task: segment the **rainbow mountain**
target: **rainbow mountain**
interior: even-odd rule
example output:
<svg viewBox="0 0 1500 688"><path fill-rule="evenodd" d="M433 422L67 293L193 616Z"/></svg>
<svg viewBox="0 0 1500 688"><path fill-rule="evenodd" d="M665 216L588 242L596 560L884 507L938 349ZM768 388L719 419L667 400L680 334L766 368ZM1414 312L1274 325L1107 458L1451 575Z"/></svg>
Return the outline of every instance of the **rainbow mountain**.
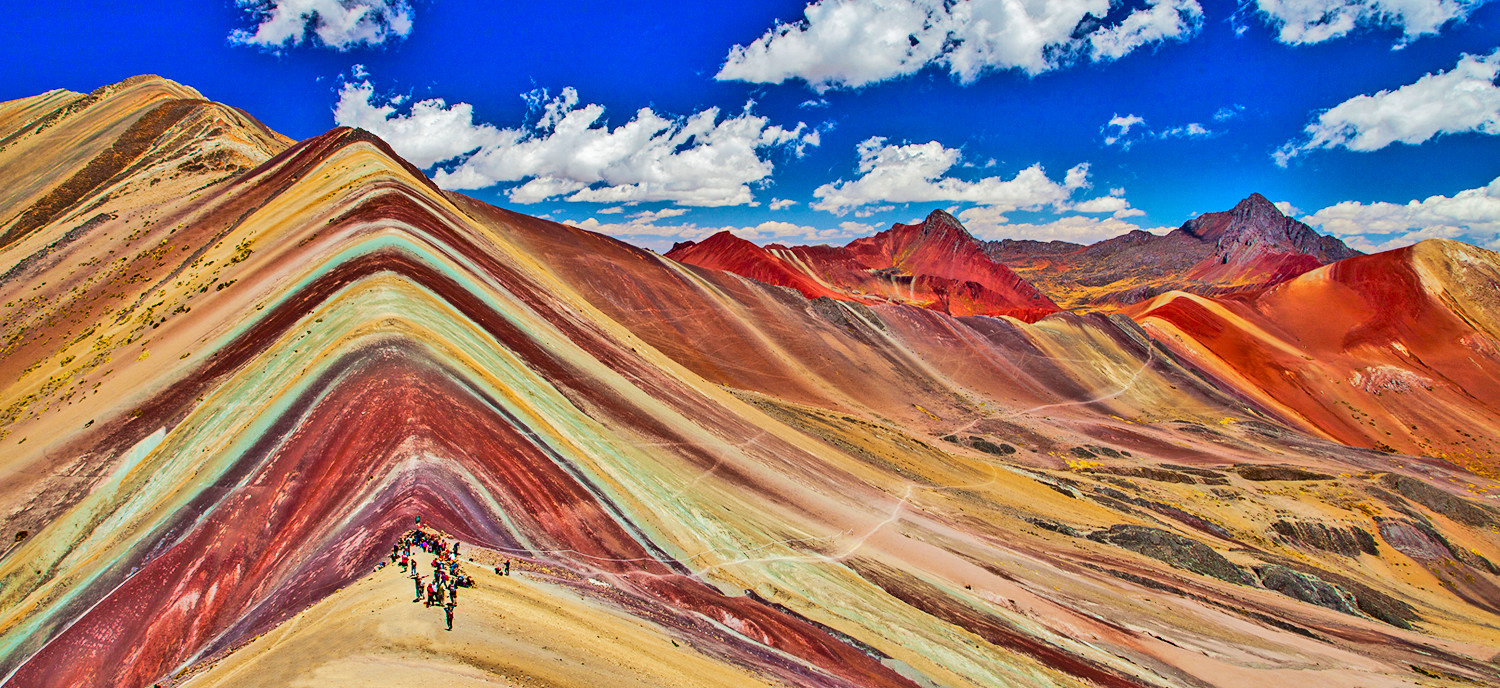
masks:
<svg viewBox="0 0 1500 688"><path fill-rule="evenodd" d="M1015 317L887 297L836 298L692 264L441 190L372 134L343 128L295 143L241 112L163 78L138 77L85 94L57 91L0 105L0 536L0 681L9 686L414 685L1178 686L1295 685L1479 685L1500 682L1500 514L1495 437L1500 436L1500 255L1441 240L1376 255L1346 257L1233 296L1168 290L1114 312L1067 312L1009 270L966 279L951 262L899 262L925 253L916 229L871 241L899 271L940 264L939 288L970 282L1042 304ZM461 541L475 577L449 633L393 567L376 568L419 515L423 526ZM501 560L514 561L518 575L492 574Z"/></svg>

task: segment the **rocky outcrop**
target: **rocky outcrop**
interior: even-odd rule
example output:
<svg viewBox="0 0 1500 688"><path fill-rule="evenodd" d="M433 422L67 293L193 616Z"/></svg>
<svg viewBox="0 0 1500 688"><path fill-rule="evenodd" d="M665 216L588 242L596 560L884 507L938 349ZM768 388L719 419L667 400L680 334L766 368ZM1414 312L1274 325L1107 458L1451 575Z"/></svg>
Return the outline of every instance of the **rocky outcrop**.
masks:
<svg viewBox="0 0 1500 688"><path fill-rule="evenodd" d="M1430 536L1412 522L1396 519L1381 519L1378 524L1381 537L1395 549L1410 558L1424 562L1430 562L1450 559L1452 554L1443 542Z"/></svg>
<svg viewBox="0 0 1500 688"><path fill-rule="evenodd" d="M1277 465L1245 464L1234 465L1235 472L1245 479L1252 481L1301 481L1332 480L1334 476L1291 466Z"/></svg>
<svg viewBox="0 0 1500 688"><path fill-rule="evenodd" d="M1470 501L1412 477L1396 474L1386 474L1379 479L1382 485L1448 518L1465 525L1492 528L1500 526L1500 509Z"/></svg>
<svg viewBox="0 0 1500 688"><path fill-rule="evenodd" d="M1269 589L1299 600L1351 615L1358 615L1358 607L1355 596L1315 576L1290 569L1282 566L1272 564L1255 568L1264 588Z"/></svg>
<svg viewBox="0 0 1500 688"><path fill-rule="evenodd" d="M1363 529L1353 526L1343 528L1310 521L1298 521L1278 520L1272 524L1272 529L1280 536L1298 544L1351 557L1358 557L1361 553L1374 555L1378 554L1378 547L1373 535Z"/></svg>
<svg viewBox="0 0 1500 688"><path fill-rule="evenodd" d="M1198 541L1161 529L1144 526L1125 524L1117 524L1107 529L1089 534L1088 538L1094 541L1109 544L1142 554L1177 567L1232 583L1243 585L1254 585L1254 578L1247 570L1231 562L1210 547Z"/></svg>

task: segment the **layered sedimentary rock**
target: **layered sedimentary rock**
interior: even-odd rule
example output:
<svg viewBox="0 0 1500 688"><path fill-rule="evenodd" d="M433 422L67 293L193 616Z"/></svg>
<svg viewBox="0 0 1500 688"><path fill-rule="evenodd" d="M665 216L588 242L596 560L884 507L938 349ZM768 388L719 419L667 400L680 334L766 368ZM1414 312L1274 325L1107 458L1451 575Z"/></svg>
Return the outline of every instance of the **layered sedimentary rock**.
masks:
<svg viewBox="0 0 1500 688"><path fill-rule="evenodd" d="M1334 237L1320 235L1304 223L1283 215L1270 201L1258 193L1250 195L1229 211L1206 213L1161 236L1138 230L1087 246L1057 241L1000 240L984 243L989 257L1011 268L1060 303L1070 307L1116 308L1176 290L1211 296L1263 290L1321 266L1360 254Z"/></svg>
<svg viewBox="0 0 1500 688"><path fill-rule="evenodd" d="M608 238L442 192L372 135L344 128L295 144L175 83L145 77L84 95L57 93L0 105L2 193L0 267L0 504L6 547L0 558L0 678L12 686L282 685L295 678L366 685L479 684L922 686L1415 685L1495 682L1499 645L1493 484L1458 457L1371 451L1373 432L1348 430L1312 411L1316 395L1330 390L1371 415L1379 408L1433 437L1478 435L1495 414L1494 354L1480 334L1495 319L1493 254L1445 244L1417 246L1390 283L1352 258L1285 283L1253 303L1171 294L1131 317L1059 313L1035 320L953 314L921 299L812 294L668 259ZM379 562L415 519L464 543L480 572L450 635ZM1301 391L1243 363L1255 356L1338 382L1371 365L1399 365L1434 382L1395 392L1313 380ZM1278 520L1373 534L1377 552L1329 551L1281 533ZM1315 335L1290 305L1332 290L1354 305ZM910 229L859 249L904 265L934 265ZM482 568L501 557L516 560L519 575L503 579ZM1408 311L1360 307L1351 294L1389 305L1401 294ZM1422 340L1414 317L1438 325Z"/></svg>

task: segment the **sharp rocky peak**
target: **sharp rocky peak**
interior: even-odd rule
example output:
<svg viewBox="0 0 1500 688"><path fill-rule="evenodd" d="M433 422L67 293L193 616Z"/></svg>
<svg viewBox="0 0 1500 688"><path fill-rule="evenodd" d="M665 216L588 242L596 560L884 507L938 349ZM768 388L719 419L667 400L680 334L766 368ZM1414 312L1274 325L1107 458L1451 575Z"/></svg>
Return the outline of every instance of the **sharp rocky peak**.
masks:
<svg viewBox="0 0 1500 688"><path fill-rule="evenodd" d="M944 210L939 209L931 211L921 225L923 234L930 235L934 234L957 233L972 240L973 237L958 219Z"/></svg>
<svg viewBox="0 0 1500 688"><path fill-rule="evenodd" d="M1312 255L1321 262L1328 263L1358 254L1338 239L1321 235L1307 225L1286 215L1262 194L1253 193L1226 212L1209 213L1189 221L1182 228L1185 232L1202 240L1214 242L1216 246L1214 256L1222 262L1228 263L1270 253L1292 253Z"/></svg>

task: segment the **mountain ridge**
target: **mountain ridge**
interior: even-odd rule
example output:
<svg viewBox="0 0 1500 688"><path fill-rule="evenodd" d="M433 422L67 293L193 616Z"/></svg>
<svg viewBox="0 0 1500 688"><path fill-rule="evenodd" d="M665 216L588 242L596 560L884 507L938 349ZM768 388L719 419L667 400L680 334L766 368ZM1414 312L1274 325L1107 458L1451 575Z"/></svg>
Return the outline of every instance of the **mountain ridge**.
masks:
<svg viewBox="0 0 1500 688"><path fill-rule="evenodd" d="M1005 240L986 242L985 249L992 259L1008 266L1068 307L1116 309L1174 290L1209 295L1256 293L1323 265L1360 254L1335 237L1321 235L1307 225L1284 215L1263 195L1253 192L1229 210L1202 214L1161 236L1137 230L1085 246L1063 242L1029 243Z"/></svg>
<svg viewBox="0 0 1500 688"><path fill-rule="evenodd" d="M956 218L944 211L934 210L921 224L898 224L875 235L855 239L843 247L770 244L761 249L742 239L733 243L723 231L702 242L681 242L665 255L671 259L708 268L722 269L780 286L795 288L809 298L824 297L867 304L886 302L910 303L953 315L1006 315L1030 322L1060 310L1052 300L1004 266L989 260L979 243Z"/></svg>

